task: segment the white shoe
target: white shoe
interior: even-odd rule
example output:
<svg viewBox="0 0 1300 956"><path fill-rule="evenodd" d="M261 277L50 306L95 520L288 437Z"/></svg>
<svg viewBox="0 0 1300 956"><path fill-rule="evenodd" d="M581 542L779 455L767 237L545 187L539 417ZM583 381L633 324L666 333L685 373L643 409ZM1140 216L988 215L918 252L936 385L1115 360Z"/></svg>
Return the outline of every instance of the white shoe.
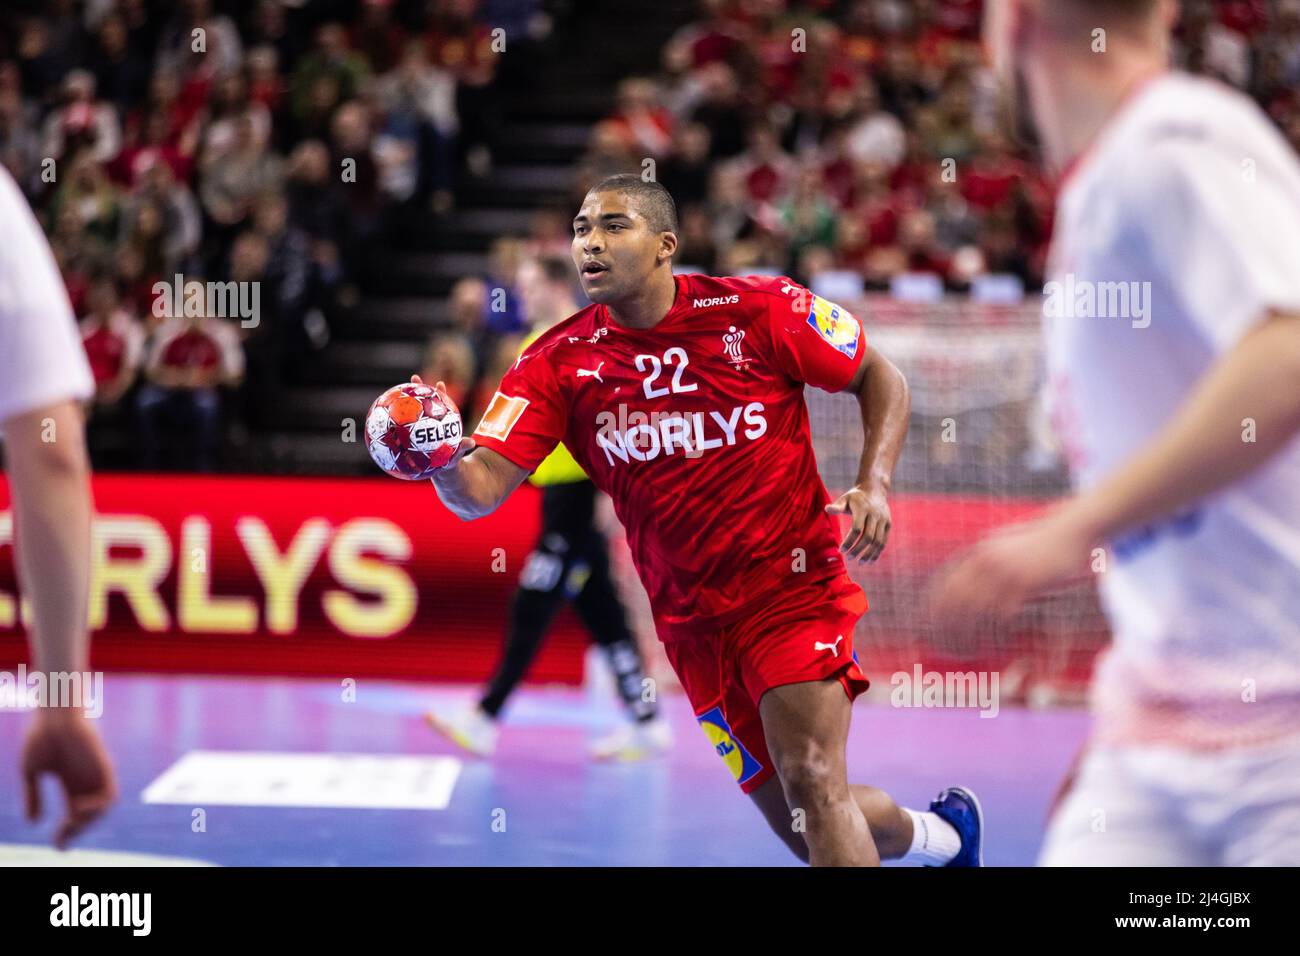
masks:
<svg viewBox="0 0 1300 956"><path fill-rule="evenodd" d="M672 745L672 734L667 722L660 718L624 725L608 735L599 739L592 745L590 753L593 759L626 762L637 761L669 750Z"/></svg>
<svg viewBox="0 0 1300 956"><path fill-rule="evenodd" d="M426 712L425 719L429 726L453 743L475 755L489 757L495 752L499 730L494 720L476 706L449 716L442 716L433 711Z"/></svg>

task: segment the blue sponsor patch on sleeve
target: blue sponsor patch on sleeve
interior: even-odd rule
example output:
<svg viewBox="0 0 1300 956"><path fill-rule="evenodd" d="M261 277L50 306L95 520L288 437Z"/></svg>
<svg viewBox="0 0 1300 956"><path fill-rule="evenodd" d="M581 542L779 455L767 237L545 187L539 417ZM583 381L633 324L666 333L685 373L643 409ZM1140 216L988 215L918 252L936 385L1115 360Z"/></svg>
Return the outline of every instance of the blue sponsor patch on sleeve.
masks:
<svg viewBox="0 0 1300 956"><path fill-rule="evenodd" d="M855 357L858 346L859 325L855 317L839 306L814 294L807 322L825 342L851 359Z"/></svg>

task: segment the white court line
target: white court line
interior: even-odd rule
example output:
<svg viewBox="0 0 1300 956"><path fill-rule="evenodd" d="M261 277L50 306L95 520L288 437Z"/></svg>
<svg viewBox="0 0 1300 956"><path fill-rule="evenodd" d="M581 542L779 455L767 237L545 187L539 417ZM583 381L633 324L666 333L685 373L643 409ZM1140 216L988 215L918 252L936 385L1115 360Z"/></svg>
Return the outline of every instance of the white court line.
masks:
<svg viewBox="0 0 1300 956"><path fill-rule="evenodd" d="M306 807L443 810L447 807L462 766L460 759L446 756L429 756L203 751L191 751L152 782L141 795L144 803L159 804Z"/></svg>
<svg viewBox="0 0 1300 956"><path fill-rule="evenodd" d="M177 857L137 853L101 850L75 849L61 851L45 846L18 844L0 844L0 867L205 867L215 865L204 861Z"/></svg>

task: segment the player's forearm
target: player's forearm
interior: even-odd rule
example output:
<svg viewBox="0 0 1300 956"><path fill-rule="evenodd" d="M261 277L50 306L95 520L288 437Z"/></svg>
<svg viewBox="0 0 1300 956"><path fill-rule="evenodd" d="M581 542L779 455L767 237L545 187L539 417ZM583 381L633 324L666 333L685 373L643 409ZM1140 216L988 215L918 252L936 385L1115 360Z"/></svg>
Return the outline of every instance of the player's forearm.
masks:
<svg viewBox="0 0 1300 956"><path fill-rule="evenodd" d="M35 667L45 672L81 672L88 668L89 645L87 619L92 511L88 464L80 415L74 403L68 402L58 408L16 418L6 426L9 464L17 539L16 566L22 590L31 602L32 617L29 640ZM53 419L53 441L46 441L50 434L40 422Z"/></svg>
<svg viewBox="0 0 1300 956"><path fill-rule="evenodd" d="M1063 506L1061 516L1077 523L1091 541L1101 541L1123 531L1160 519L1234 482L1263 464L1300 433L1300 316L1276 316L1253 331L1207 373L1180 410L1149 447L1102 481L1096 488Z"/></svg>
<svg viewBox="0 0 1300 956"><path fill-rule="evenodd" d="M445 506L463 520L470 520L488 515L498 508L507 494L487 463L486 456L472 453L462 459L456 466L437 473L432 479L436 492Z"/></svg>
<svg viewBox="0 0 1300 956"><path fill-rule="evenodd" d="M865 375L858 396L862 414L864 445L857 481L859 487L880 487L887 490L891 487L893 473L902 451L909 425L910 411L910 392L905 378L899 369L883 357L877 357Z"/></svg>

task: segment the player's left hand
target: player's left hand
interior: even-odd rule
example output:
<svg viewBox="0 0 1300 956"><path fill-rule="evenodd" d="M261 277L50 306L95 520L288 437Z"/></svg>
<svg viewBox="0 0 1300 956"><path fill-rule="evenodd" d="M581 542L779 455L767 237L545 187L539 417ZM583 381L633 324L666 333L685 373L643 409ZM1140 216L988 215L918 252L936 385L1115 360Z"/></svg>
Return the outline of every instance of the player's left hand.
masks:
<svg viewBox="0 0 1300 956"><path fill-rule="evenodd" d="M42 806L39 782L42 775L51 774L59 781L66 799L66 812L57 829L54 839L56 847L63 850L74 837L100 817L116 798L117 788L113 767L99 735L90 720L77 711L55 708L41 709L28 730L21 756L21 767L27 817L33 822L41 818Z"/></svg>
<svg viewBox="0 0 1300 956"><path fill-rule="evenodd" d="M930 590L931 608L944 626L963 631L982 619L1004 622L1018 612L1029 599L1082 573L1093 543L1092 536L1067 513L1056 511L1036 520L1002 529L962 552L941 570Z"/></svg>
<svg viewBox="0 0 1300 956"><path fill-rule="evenodd" d="M852 525L840 545L840 550L849 558L855 558L861 562L871 563L877 560L885 547L892 523L891 514L884 489L879 487L869 488L855 486L825 507L828 514L851 514Z"/></svg>

